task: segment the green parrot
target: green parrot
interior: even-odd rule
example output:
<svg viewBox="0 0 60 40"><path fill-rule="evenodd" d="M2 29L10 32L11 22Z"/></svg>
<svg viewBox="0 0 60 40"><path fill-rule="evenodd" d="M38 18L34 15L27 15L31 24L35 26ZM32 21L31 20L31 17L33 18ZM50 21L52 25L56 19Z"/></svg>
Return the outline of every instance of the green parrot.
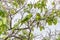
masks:
<svg viewBox="0 0 60 40"><path fill-rule="evenodd" d="M28 21L32 16L32 14L30 12L26 17L21 20L21 24L22 24Z"/></svg>

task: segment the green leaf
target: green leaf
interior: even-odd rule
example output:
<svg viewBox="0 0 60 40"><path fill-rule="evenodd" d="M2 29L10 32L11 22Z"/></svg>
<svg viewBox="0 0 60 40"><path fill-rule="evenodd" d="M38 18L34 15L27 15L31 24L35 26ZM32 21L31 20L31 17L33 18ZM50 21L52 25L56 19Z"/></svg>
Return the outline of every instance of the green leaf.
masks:
<svg viewBox="0 0 60 40"><path fill-rule="evenodd" d="M44 7L46 6L46 0L42 0L41 4L43 8Z"/></svg>
<svg viewBox="0 0 60 40"><path fill-rule="evenodd" d="M2 18L3 24L6 24L7 22L7 18L5 17Z"/></svg>
<svg viewBox="0 0 60 40"><path fill-rule="evenodd" d="M47 25L52 25L53 21L53 17L49 16L46 20L46 22L49 24Z"/></svg>
<svg viewBox="0 0 60 40"><path fill-rule="evenodd" d="M60 40L60 34L57 39L55 40Z"/></svg>
<svg viewBox="0 0 60 40"><path fill-rule="evenodd" d="M28 31L26 30L22 30L23 35L27 35L28 33Z"/></svg>
<svg viewBox="0 0 60 40"><path fill-rule="evenodd" d="M43 26L40 26L40 31L41 31L45 28Z"/></svg>
<svg viewBox="0 0 60 40"><path fill-rule="evenodd" d="M8 25L2 24L0 27L0 35L7 30L8 27L6 26Z"/></svg>
<svg viewBox="0 0 60 40"><path fill-rule="evenodd" d="M13 5L17 8L19 6L17 2L15 1L13 1Z"/></svg>
<svg viewBox="0 0 60 40"><path fill-rule="evenodd" d="M30 11L27 7L26 9L25 7L24 12L30 13Z"/></svg>
<svg viewBox="0 0 60 40"><path fill-rule="evenodd" d="M52 2L52 5L55 5L55 2Z"/></svg>
<svg viewBox="0 0 60 40"><path fill-rule="evenodd" d="M53 24L56 25L57 23L57 18L54 18L53 20Z"/></svg>
<svg viewBox="0 0 60 40"><path fill-rule="evenodd" d="M41 8L41 6L40 2L38 2L34 4L34 8Z"/></svg>
<svg viewBox="0 0 60 40"><path fill-rule="evenodd" d="M35 20L38 21L41 19L41 15L38 13L37 12Z"/></svg>
<svg viewBox="0 0 60 40"><path fill-rule="evenodd" d="M0 21L0 26L1 26L3 22L1 18Z"/></svg>
<svg viewBox="0 0 60 40"><path fill-rule="evenodd" d="M10 12L10 14L15 14L15 10L13 9L11 9Z"/></svg>
<svg viewBox="0 0 60 40"><path fill-rule="evenodd" d="M22 4L23 5L25 1L26 0L13 0L20 5Z"/></svg>
<svg viewBox="0 0 60 40"><path fill-rule="evenodd" d="M52 21L48 21L48 25L52 25Z"/></svg>
<svg viewBox="0 0 60 40"><path fill-rule="evenodd" d="M34 6L32 4L28 4L28 6L30 9Z"/></svg>
<svg viewBox="0 0 60 40"><path fill-rule="evenodd" d="M60 10L58 10L56 14L57 14L58 17L60 17Z"/></svg>
<svg viewBox="0 0 60 40"><path fill-rule="evenodd" d="M6 17L7 16L7 12L5 10L1 10L0 8L0 16L2 17Z"/></svg>
<svg viewBox="0 0 60 40"><path fill-rule="evenodd" d="M45 7L46 5L46 0L42 0L40 3L38 0L38 2L34 4L34 8L37 8L41 10L42 13L43 11L43 9L47 8Z"/></svg>

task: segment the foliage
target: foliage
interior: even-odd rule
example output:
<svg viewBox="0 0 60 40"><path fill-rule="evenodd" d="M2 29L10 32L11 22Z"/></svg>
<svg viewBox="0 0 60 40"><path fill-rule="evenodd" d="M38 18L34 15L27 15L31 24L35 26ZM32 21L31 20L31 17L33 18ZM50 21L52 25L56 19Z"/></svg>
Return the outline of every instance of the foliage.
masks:
<svg viewBox="0 0 60 40"><path fill-rule="evenodd" d="M48 8L47 8L47 2L48 2L47 0L39 0L39 1L37 1L36 3L32 4L32 3L27 3L25 4L26 0L9 0L5 2L5 1L0 1L0 35L3 35L4 34L4 35L9 35L6 38L2 38L6 40L10 40L11 39L11 37L14 37L14 40L20 39L19 40L21 39L21 40L33 40L34 37L34 35L33 35L33 30L36 27L36 25L38 26L39 29L40 29L40 31L41 31L45 29L44 26L41 24L42 23L42 21L45 21L45 22L43 22L43 23L46 23L47 24L48 23L48 25L52 25L53 24L56 25L58 23L58 19L56 19L60 17L60 10L56 9L55 6L56 5L55 2L51 3L52 5L54 5L54 7L51 10L48 10ZM25 13L20 13L20 14L23 14L21 15L21 19L18 20L17 22L13 25L13 27L12 27L12 21L15 15L18 14L18 12L21 12L21 11ZM34 9L38 9L37 12L34 13L30 11L33 9L34 12ZM8 31L12 32L12 34L9 34ZM24 14L27 13L27 15L24 17ZM7 3L7 4L3 5L3 3ZM7 4L10 4L10 6L7 6ZM41 15L44 12L44 14L43 15ZM28 27L26 28L26 26ZM15 34L14 36L13 34ZM16 36L17 34L18 36ZM25 26L24 26L25 23ZM17 33L16 30L17 30ZM10 7L10 6L12 6ZM38 11L39 10L39 12ZM34 15L36 15L34 16ZM35 24L35 23L37 23ZM5 33L7 33L5 34ZM7 6L7 7L6 6ZM24 28L25 27L25 28ZM10 30L11 30L11 31Z"/></svg>

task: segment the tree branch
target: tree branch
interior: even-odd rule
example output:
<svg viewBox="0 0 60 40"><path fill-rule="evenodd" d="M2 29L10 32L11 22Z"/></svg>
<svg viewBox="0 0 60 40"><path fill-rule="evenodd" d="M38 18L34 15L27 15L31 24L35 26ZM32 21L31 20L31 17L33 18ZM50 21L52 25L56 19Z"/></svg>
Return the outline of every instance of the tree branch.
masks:
<svg viewBox="0 0 60 40"><path fill-rule="evenodd" d="M21 28L20 29L18 28L13 30L23 30L30 29L28 27L26 28ZM13 28L9 29L7 30L12 30Z"/></svg>

